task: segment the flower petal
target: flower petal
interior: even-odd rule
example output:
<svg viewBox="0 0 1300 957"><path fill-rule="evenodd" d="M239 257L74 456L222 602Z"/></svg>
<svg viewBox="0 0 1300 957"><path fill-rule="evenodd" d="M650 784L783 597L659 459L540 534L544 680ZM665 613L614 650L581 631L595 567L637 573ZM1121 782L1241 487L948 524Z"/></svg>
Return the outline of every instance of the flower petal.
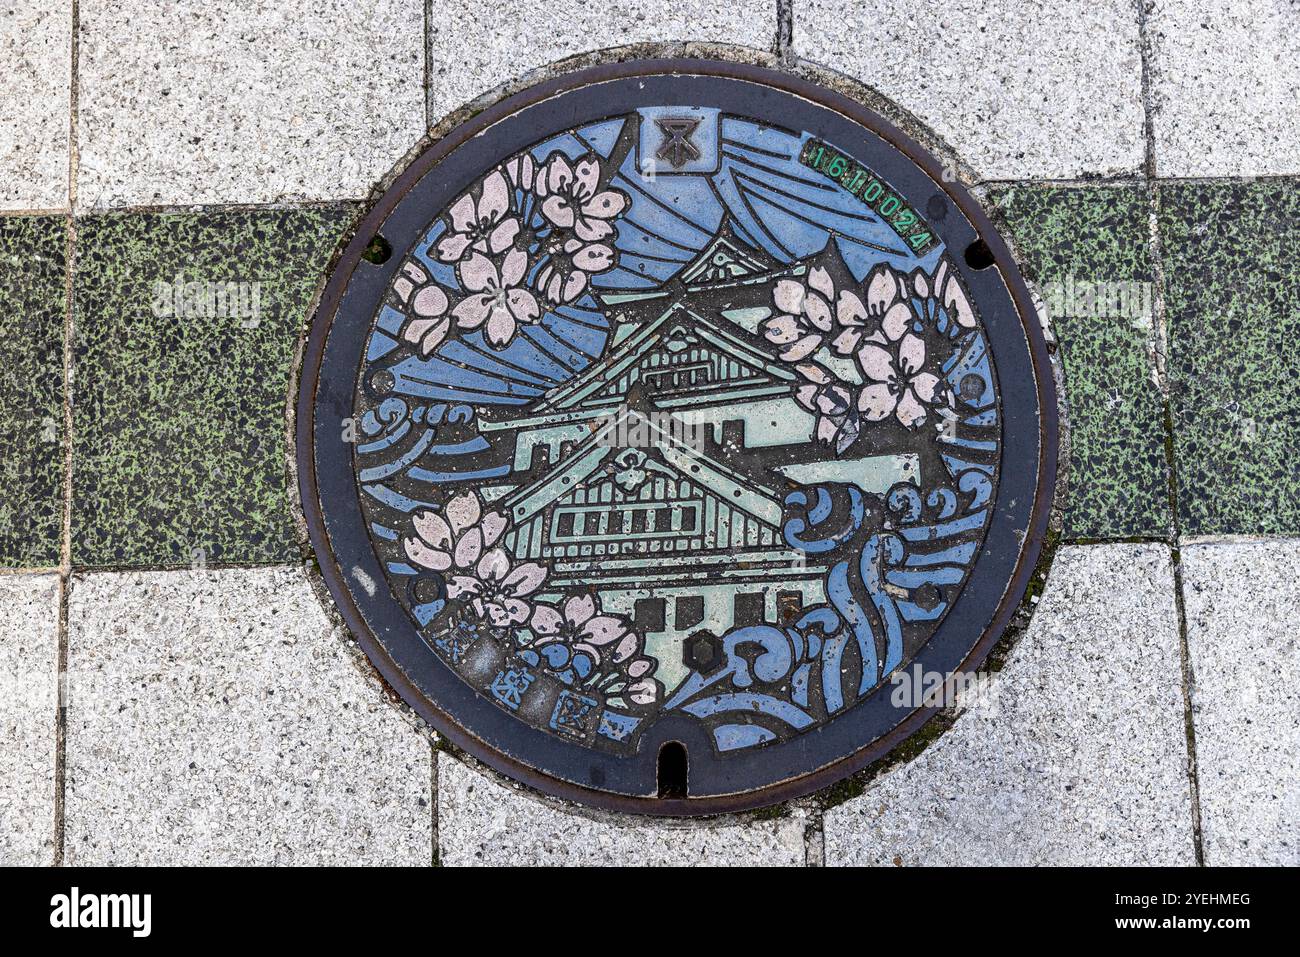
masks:
<svg viewBox="0 0 1300 957"><path fill-rule="evenodd" d="M422 567L437 571L447 570L451 564L451 557L447 552L429 547L418 538L412 537L403 540L403 546L407 557L413 562Z"/></svg>
<svg viewBox="0 0 1300 957"><path fill-rule="evenodd" d="M481 516L481 507L477 496L474 492L470 491L455 496L448 501L444 510L445 517L454 535L460 535L467 529L477 524Z"/></svg>
<svg viewBox="0 0 1300 957"><path fill-rule="evenodd" d="M501 547L495 547L485 553L479 561L476 569L478 577L482 581L491 583L500 582L510 573L510 560L506 552Z"/></svg>
<svg viewBox="0 0 1300 957"><path fill-rule="evenodd" d="M872 272L868 278L865 304L869 314L875 316L882 316L898 297L898 287L888 267L882 264L877 266Z"/></svg>
<svg viewBox="0 0 1300 957"><path fill-rule="evenodd" d="M459 303L453 310L453 315L457 321L457 325L466 329L474 329L481 325L491 312L493 301L493 297L487 294L469 295Z"/></svg>
<svg viewBox="0 0 1300 957"><path fill-rule="evenodd" d="M596 273L608 269L613 265L614 259L613 251L609 246L602 244L594 244L586 246L571 257L576 268L588 273Z"/></svg>
<svg viewBox="0 0 1300 957"><path fill-rule="evenodd" d="M481 292L500 286L500 276L494 264L488 258L477 252L472 252L468 259L460 264L458 271L462 285L471 292Z"/></svg>
<svg viewBox="0 0 1300 957"><path fill-rule="evenodd" d="M511 217L504 220L491 231L488 240L489 251L496 256L511 246L520 230L520 224L517 218Z"/></svg>
<svg viewBox="0 0 1300 957"><path fill-rule="evenodd" d="M472 567L478 560L483 550L483 538L481 530L476 527L466 531L456 544L454 555L455 564L459 567L467 569Z"/></svg>
<svg viewBox="0 0 1300 957"><path fill-rule="evenodd" d="M533 631L541 635L552 636L559 634L563 620L561 613L551 606L539 604L534 607L531 615L530 626Z"/></svg>
<svg viewBox="0 0 1300 957"><path fill-rule="evenodd" d="M785 361L796 362L805 358L817 350L822 343L822 335L807 335L795 343L785 348L780 354L781 358Z"/></svg>
<svg viewBox="0 0 1300 957"><path fill-rule="evenodd" d="M882 321L882 328L889 341L894 342L899 340L909 329L913 320L913 315L910 309L902 303L898 303L890 308L886 313Z"/></svg>
<svg viewBox="0 0 1300 957"><path fill-rule="evenodd" d="M440 316L446 312L448 305L448 297L438 285L429 285L417 291L411 304L413 311L418 315L424 317L435 317Z"/></svg>
<svg viewBox="0 0 1300 957"><path fill-rule="evenodd" d="M628 198L620 192L613 190L604 190L597 194L583 205L583 212L586 216L604 220L613 218L621 213L628 205Z"/></svg>
<svg viewBox="0 0 1300 957"><path fill-rule="evenodd" d="M599 615L587 620L581 630L581 634L594 646L602 646L623 637L627 632L626 626L621 619L606 615Z"/></svg>
<svg viewBox="0 0 1300 957"><path fill-rule="evenodd" d="M776 285L773 296L774 302L779 310L785 313L802 314L805 295L804 287L797 282L787 279L781 279Z"/></svg>
<svg viewBox="0 0 1300 957"><path fill-rule="evenodd" d="M517 287L523 279L528 267L528 257L525 251L518 249L512 249L503 260L500 274L502 287Z"/></svg>
<svg viewBox="0 0 1300 957"><path fill-rule="evenodd" d="M872 343L868 342L863 344L857 353L857 363L864 376L875 382L887 382L895 377L896 371L893 357L888 350Z"/></svg>
<svg viewBox="0 0 1300 957"><path fill-rule="evenodd" d="M907 375L913 375L923 367L925 360L925 345L923 340L915 334L909 333L904 335L899 345L898 353L899 357L899 368Z"/></svg>
<svg viewBox="0 0 1300 957"><path fill-rule="evenodd" d="M451 598L457 598L467 595L476 595L482 592L482 584L476 579L470 576L457 575L450 578L447 587L447 595Z"/></svg>
<svg viewBox="0 0 1300 957"><path fill-rule="evenodd" d="M845 290L840 293L837 303L837 319L841 326L861 326L867 318L867 311L859 297L851 291Z"/></svg>
<svg viewBox="0 0 1300 957"><path fill-rule="evenodd" d="M808 285L821 294L827 302L835 301L835 290L829 273L824 267L818 266L811 269L808 274Z"/></svg>
<svg viewBox="0 0 1300 957"><path fill-rule="evenodd" d="M471 194L465 194L452 204L448 212L451 219L454 230L461 233L466 232L476 225L475 207Z"/></svg>
<svg viewBox="0 0 1300 957"><path fill-rule="evenodd" d="M453 232L440 239L435 248L439 259L444 262L455 262L459 261L470 244L470 236L464 232Z"/></svg>
<svg viewBox="0 0 1300 957"><path fill-rule="evenodd" d="M513 288L507 294L508 307L518 323L535 323L540 316L540 307L533 293L527 289Z"/></svg>
<svg viewBox="0 0 1300 957"><path fill-rule="evenodd" d="M912 428L923 423L927 415L926 409L919 401L911 388L906 388L899 400L895 413L896 417L901 424L908 428Z"/></svg>
<svg viewBox="0 0 1300 957"><path fill-rule="evenodd" d="M595 616L596 608L593 596L589 593L571 597L564 603L563 610L565 619L575 628L579 627Z"/></svg>
<svg viewBox="0 0 1300 957"><path fill-rule="evenodd" d="M799 324L794 315L784 314L766 320L763 325L764 334L768 341L778 344L787 344L795 341L799 338L800 330Z"/></svg>
<svg viewBox="0 0 1300 957"><path fill-rule="evenodd" d="M860 392L857 405L859 410L867 420L872 422L881 421L888 417L896 407L898 401L887 385L879 382L865 387Z"/></svg>
<svg viewBox="0 0 1300 957"><path fill-rule="evenodd" d="M818 294L810 294L805 298L804 313L815 328L825 333L831 331L833 324L831 309L828 301Z"/></svg>
<svg viewBox="0 0 1300 957"><path fill-rule="evenodd" d="M485 178L477 212L479 220L484 220L495 223L503 217L508 210L509 200L509 189L504 176L499 169L493 171Z"/></svg>
<svg viewBox="0 0 1300 957"><path fill-rule="evenodd" d="M426 510L415 514L413 518L413 526L416 532L425 543L434 548L450 551L453 539L452 530L442 516L432 510Z"/></svg>
<svg viewBox="0 0 1300 957"><path fill-rule="evenodd" d="M494 306L487 321L485 336L489 344L495 348L502 348L509 344L515 337L517 325L513 315L506 306Z"/></svg>
<svg viewBox="0 0 1300 957"><path fill-rule="evenodd" d="M553 195L547 197L542 204L542 214L553 224L561 228L567 228L572 227L575 221L575 214L567 197L560 195Z"/></svg>
<svg viewBox="0 0 1300 957"><path fill-rule="evenodd" d="M524 597L532 593L544 583L547 576L547 571L546 567L534 562L520 564L502 580L502 588L508 593L516 597Z"/></svg>
<svg viewBox="0 0 1300 957"><path fill-rule="evenodd" d="M507 521L503 513L499 511L493 511L483 516L480 526L482 532L484 548L490 548L495 544L507 526Z"/></svg>
<svg viewBox="0 0 1300 957"><path fill-rule="evenodd" d="M599 164L594 157L586 156L577 163L574 170L575 180L575 194L584 198L594 197L599 180L600 170Z"/></svg>
<svg viewBox="0 0 1300 957"><path fill-rule="evenodd" d="M932 403L938 393L941 380L934 374L927 372L920 372L912 379L910 385L920 400L925 403Z"/></svg>

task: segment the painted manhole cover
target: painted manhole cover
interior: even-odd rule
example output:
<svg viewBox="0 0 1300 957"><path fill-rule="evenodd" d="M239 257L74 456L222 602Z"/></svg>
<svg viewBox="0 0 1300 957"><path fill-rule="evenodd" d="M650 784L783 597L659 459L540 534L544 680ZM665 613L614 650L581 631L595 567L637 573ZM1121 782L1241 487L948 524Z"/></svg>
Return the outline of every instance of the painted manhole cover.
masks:
<svg viewBox="0 0 1300 957"><path fill-rule="evenodd" d="M315 549L336 602L376 665L415 709L460 747L542 790L604 806L676 814L747 808L816 789L884 754L928 716L890 676L954 672L981 662L1023 595L1045 528L1055 466L1055 401L1041 331L1007 251L973 201L901 132L847 99L776 72L698 61L659 61L600 68L539 86L475 117L419 156L371 211L333 274L314 322L305 360L298 420L300 480Z"/></svg>

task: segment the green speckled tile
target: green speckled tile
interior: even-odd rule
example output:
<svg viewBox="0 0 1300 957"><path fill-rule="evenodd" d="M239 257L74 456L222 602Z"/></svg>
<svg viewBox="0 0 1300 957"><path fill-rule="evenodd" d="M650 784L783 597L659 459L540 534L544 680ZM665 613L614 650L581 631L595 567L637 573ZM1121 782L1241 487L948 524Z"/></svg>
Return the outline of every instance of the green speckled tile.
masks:
<svg viewBox="0 0 1300 957"><path fill-rule="evenodd" d="M63 349L66 306L66 220L54 217L0 216L0 430L6 438L0 471L0 567L39 567L59 564L62 521L63 451Z"/></svg>
<svg viewBox="0 0 1300 957"><path fill-rule="evenodd" d="M1300 181L1161 185L1160 220L1164 247L1166 298L1171 344L1170 365L1181 532L1189 536L1213 534L1296 534L1300 529L1300 383L1297 379L1300 330Z"/></svg>
<svg viewBox="0 0 1300 957"><path fill-rule="evenodd" d="M78 219L75 295L74 373L73 562L82 565L284 561L295 554L285 486L285 410L288 376L299 330L319 278L353 211L347 206L291 210L212 211L180 214L113 214Z"/></svg>
<svg viewBox="0 0 1300 957"><path fill-rule="evenodd" d="M1047 300L1065 371L1071 448L1071 467L1065 533L1068 539L1101 539L1168 534L1169 516L1162 398L1153 377L1152 273L1148 245L1148 201L1144 187L1060 187L1027 185L997 189L992 196L1015 240L1028 276Z"/></svg>

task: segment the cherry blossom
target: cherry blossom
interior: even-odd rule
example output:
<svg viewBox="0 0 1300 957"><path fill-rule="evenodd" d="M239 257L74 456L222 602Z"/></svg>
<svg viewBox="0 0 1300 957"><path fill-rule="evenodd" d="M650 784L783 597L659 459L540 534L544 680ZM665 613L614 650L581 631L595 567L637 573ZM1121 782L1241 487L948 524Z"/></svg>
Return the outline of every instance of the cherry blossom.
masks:
<svg viewBox="0 0 1300 957"><path fill-rule="evenodd" d="M459 269L459 279L469 294L452 310L458 326L465 329L477 328L486 322L485 337L493 347L501 348L513 341L519 325L535 323L542 313L533 292L523 286L528 263L527 253L513 248L503 259L500 267L492 260L474 251Z"/></svg>
<svg viewBox="0 0 1300 957"><path fill-rule="evenodd" d="M521 228L518 219L509 215L510 190L503 172L499 169L493 171L483 180L479 198L476 203L472 193L467 193L454 202L448 211L452 230L436 243L436 255L443 262L460 262L471 250L483 254L498 255L512 245Z"/></svg>
<svg viewBox="0 0 1300 957"><path fill-rule="evenodd" d="M447 315L449 301L446 293L417 262L409 261L404 266L393 286L396 297L410 317L400 331L403 339L417 346L421 355L428 356L446 339L451 327L451 317Z"/></svg>
<svg viewBox="0 0 1300 957"><path fill-rule="evenodd" d="M553 226L572 231L579 240L589 244L609 237L614 231L610 220L622 212L627 204L627 198L617 190L600 189L601 167L595 156L585 156L572 165L563 153L555 152L537 172L533 188L541 203L542 214Z"/></svg>

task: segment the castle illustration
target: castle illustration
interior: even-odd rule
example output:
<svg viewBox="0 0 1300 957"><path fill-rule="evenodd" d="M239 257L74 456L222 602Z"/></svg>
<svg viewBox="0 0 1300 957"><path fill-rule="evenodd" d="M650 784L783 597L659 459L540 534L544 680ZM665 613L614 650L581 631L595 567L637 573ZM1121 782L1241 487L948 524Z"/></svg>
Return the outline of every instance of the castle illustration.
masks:
<svg viewBox="0 0 1300 957"><path fill-rule="evenodd" d="M604 609L630 617L660 663L658 674L670 690L686 672L681 644L702 630L719 636L737 625L790 621L800 609L824 602L822 564L785 544L781 530L784 497L796 486L821 481L849 482L881 494L900 481L919 482L919 462L910 454L841 458L814 437L815 418L792 398L799 378L762 336L758 325L771 314L774 283L784 278L800 279L807 265L771 262L723 230L673 281L652 291L603 296L612 329L603 359L522 409L499 410L478 422L480 432L510 465L508 476L479 492L511 517L507 544L519 561L543 561L552 566L546 594L559 596L572 587L597 587Z"/></svg>

